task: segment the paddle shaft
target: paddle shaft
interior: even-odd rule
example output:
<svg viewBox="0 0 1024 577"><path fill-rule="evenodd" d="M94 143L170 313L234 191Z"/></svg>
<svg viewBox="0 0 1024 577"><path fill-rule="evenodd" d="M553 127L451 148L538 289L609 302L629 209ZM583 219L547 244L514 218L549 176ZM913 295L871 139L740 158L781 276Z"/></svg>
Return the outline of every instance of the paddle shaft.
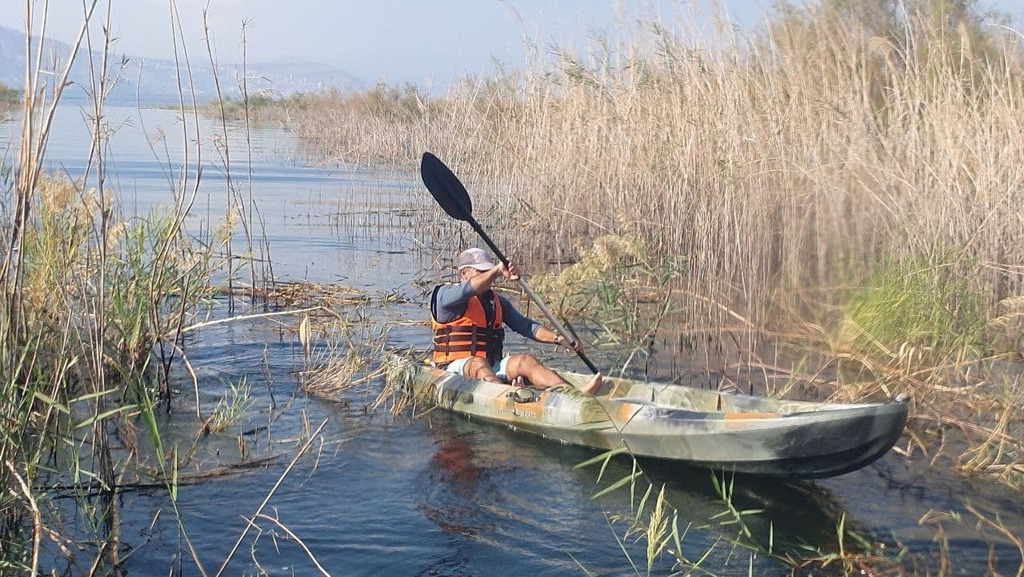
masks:
<svg viewBox="0 0 1024 577"><path fill-rule="evenodd" d="M527 295L539 308L558 333L568 342L575 346L576 340L565 328L537 295L533 291L523 278L519 275L517 282ZM509 261L502 252L494 243L471 214L465 214L463 220L469 223L500 261L508 268ZM575 350L576 353L592 372L596 374L600 371L581 350Z"/></svg>

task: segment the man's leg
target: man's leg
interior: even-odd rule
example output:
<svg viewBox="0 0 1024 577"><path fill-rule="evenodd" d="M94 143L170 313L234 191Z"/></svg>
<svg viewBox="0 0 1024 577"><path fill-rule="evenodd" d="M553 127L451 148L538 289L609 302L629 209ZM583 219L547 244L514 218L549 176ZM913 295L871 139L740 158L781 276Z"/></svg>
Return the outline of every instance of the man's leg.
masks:
<svg viewBox="0 0 1024 577"><path fill-rule="evenodd" d="M526 379L536 388L540 389L569 384L553 371L542 364L532 355L528 354L511 355L507 360L506 369L509 381L520 377ZM596 394L602 383L602 376L599 372L585 385L578 389L583 392L589 394Z"/></svg>
<svg viewBox="0 0 1024 577"><path fill-rule="evenodd" d="M505 383L500 377L499 378L485 358L473 356L466 360L462 368L462 374L468 377L498 383Z"/></svg>

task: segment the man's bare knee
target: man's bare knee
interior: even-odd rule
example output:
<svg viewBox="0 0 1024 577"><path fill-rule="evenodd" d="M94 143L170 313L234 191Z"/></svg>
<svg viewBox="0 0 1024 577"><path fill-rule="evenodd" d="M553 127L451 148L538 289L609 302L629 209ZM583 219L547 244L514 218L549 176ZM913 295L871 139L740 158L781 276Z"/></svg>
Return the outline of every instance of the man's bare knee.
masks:
<svg viewBox="0 0 1024 577"><path fill-rule="evenodd" d="M472 357L464 363L462 371L463 375L471 377L475 377L477 373L485 366L485 361L480 357Z"/></svg>
<svg viewBox="0 0 1024 577"><path fill-rule="evenodd" d="M509 356L506 365L506 371L510 378L518 376L528 376L534 367L538 366L539 362L530 354L517 354Z"/></svg>
<svg viewBox="0 0 1024 577"><path fill-rule="evenodd" d="M500 380L495 374L490 366L484 358L480 357L472 357L467 361L463 367L463 375L473 378L499 382Z"/></svg>

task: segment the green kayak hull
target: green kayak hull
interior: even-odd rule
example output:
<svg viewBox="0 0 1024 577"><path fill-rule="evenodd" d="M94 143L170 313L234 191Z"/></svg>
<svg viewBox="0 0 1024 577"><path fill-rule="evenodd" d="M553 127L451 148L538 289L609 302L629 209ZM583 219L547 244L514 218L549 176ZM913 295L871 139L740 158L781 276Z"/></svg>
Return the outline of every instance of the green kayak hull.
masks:
<svg viewBox="0 0 1024 577"><path fill-rule="evenodd" d="M391 384L439 408L564 443L606 450L628 450L633 456L669 460L716 470L794 478L822 478L840 475L864 467L888 452L900 438L908 416L908 404L901 399L883 403L834 404L784 400L693 388L673 384L634 381L620 378L608 379L597 397L584 394L572 388L552 391L537 391L472 379L398 357L388 359ZM572 373L559 373L570 383L585 383L591 376Z"/></svg>

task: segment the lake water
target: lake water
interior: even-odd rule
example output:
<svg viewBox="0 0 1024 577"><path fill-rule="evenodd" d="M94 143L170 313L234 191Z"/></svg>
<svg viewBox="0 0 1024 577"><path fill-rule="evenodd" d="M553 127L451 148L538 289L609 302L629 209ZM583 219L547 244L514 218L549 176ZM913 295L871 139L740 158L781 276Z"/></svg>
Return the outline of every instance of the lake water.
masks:
<svg viewBox="0 0 1024 577"><path fill-rule="evenodd" d="M307 363L294 331L298 318L278 316L223 323L199 330L187 343L186 353L197 374L199 397L206 415L232 383L247 382L254 402L245 418L226 432L202 439L182 471L183 478L202 470L221 473L180 488L177 502L187 540L178 526L169 498L163 490L136 490L123 494L122 537L130 549L126 564L130 575L199 574L186 543L191 542L207 576L215 574L264 500L263 515L242 541L223 574L314 575L322 570L332 575L584 575L580 566L601 575L647 574L642 542L634 535L624 537L632 501L626 489L593 499L595 489L630 473L630 463L615 460L599 482L597 468L574 468L594 453L515 435L504 429L433 412L420 416L367 409L381 387L377 380L329 401L300 392L297 374ZM234 129L229 134L233 181L261 210L275 280L285 282L308 280L352 289L376 304L387 294L401 297L371 308L375 322L391 322L388 348L426 347L428 327L402 321L425 319L423 285L436 279L428 232L417 228L411 215L433 208L413 165L405 173L316 164L303 158L292 137L279 128ZM751 534L781 550L815 549L837 551L836 526L840 523L892 551L904 546L918 559L922 572L945 552L956 575L988 575L991 559L1002 574L1016 573L1021 554L1012 543L976 526L965 504L1002 521L1020 536L1024 531L1024 511L1015 493L959 478L954 472L891 452L871 467L833 479L795 483L744 477L735 479L733 503L738 509L763 511L745 516ZM227 181L213 139L221 130L204 119L198 136L171 110L112 108L106 114L117 130L110 141L111 181L129 214L172 203L183 165L194 173L195 141L202 144L204 171L188 227L200 238L221 221ZM682 545L692 561L710 551L702 566L712 575L781 575L789 570L783 563L729 544L740 532L729 520L706 472L652 465L645 472L654 485L666 484L669 501L679 509L679 528L689 527ZM77 107L61 107L46 161L52 171L80 177L86 161L88 134ZM160 413L165 437L190 447L198 429L193 382L182 373L170 414ZM288 469L301 441L322 424L312 448ZM934 521L950 510L968 521L945 524L941 536ZM672 573L672 561L664 557L652 569L654 576ZM0 143L9 147L14 123L0 124ZM268 455L270 459L247 469L231 465ZM213 318L227 317L227 303L214 303Z"/></svg>

